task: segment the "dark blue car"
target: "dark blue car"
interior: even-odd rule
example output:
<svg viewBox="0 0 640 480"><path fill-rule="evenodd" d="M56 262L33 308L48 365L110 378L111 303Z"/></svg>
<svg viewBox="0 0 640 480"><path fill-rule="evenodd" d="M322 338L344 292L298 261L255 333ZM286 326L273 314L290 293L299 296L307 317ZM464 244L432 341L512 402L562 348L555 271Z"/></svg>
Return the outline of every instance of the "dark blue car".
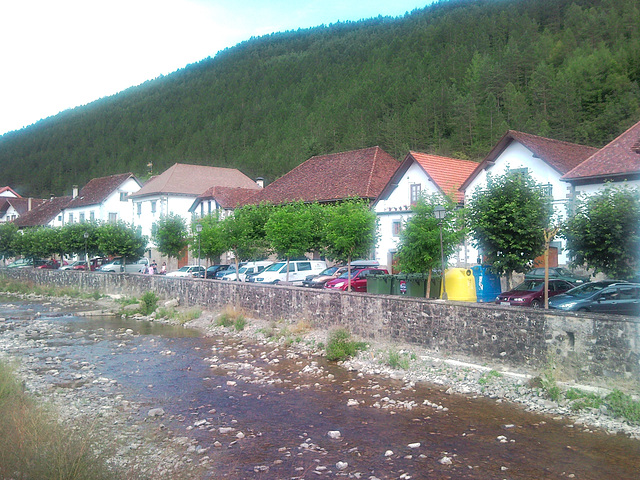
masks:
<svg viewBox="0 0 640 480"><path fill-rule="evenodd" d="M616 314L640 316L640 284L630 283L610 280L608 281L590 282L549 299L549 308L567 311L579 311L610 314Z"/></svg>

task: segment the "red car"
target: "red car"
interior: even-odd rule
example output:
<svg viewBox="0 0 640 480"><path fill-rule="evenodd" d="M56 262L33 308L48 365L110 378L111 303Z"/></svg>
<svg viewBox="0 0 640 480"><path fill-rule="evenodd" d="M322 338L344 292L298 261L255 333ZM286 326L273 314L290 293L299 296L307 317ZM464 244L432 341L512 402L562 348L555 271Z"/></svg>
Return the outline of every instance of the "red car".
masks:
<svg viewBox="0 0 640 480"><path fill-rule="evenodd" d="M356 292L367 292L367 275L378 274L388 274L388 270L381 268L372 268L352 268L351 273L351 279L349 281L348 272L344 273L337 278L329 281L325 284L325 288L347 291L349 283L351 283L351 291Z"/></svg>
<svg viewBox="0 0 640 480"><path fill-rule="evenodd" d="M508 305L529 306L536 308L543 306L544 300L544 280L539 280L526 280L508 292L504 292L497 296L495 303L502 305ZM549 298L574 288L574 285L564 280L549 279L549 290L548 294Z"/></svg>
<svg viewBox="0 0 640 480"><path fill-rule="evenodd" d="M59 269L60 265L58 261L56 260L49 260L44 263L38 266L36 266L36 268L41 269Z"/></svg>

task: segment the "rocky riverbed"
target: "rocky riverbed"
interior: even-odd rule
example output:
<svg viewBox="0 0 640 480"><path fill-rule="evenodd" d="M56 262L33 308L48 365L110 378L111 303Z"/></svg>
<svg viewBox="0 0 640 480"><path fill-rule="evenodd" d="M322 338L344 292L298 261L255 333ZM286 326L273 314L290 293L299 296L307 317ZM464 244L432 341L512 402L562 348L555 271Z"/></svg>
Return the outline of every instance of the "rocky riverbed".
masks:
<svg viewBox="0 0 640 480"><path fill-rule="evenodd" d="M578 447L566 445L549 464L560 463L565 455L588 448L590 434L600 443L623 442L622 462L626 461L625 451L640 452L640 427L611 417L605 409L571 412L570 402L551 402L531 381L538 372L512 371L463 359L442 358L432 352L406 345L373 345L339 368L327 364L321 356L328 336L302 322L295 325L250 320L241 332L215 326L216 312L206 312L186 325L212 338L202 356L203 367L184 362L180 353L152 338L147 340L134 328L119 327L87 330L51 321L51 313L83 310L95 315L121 308L111 300L81 305L73 299L47 299L31 296L19 300L33 303L24 317L11 318L11 310L25 310L24 304L5 305L0 322L0 350L6 356L20 360L18 370L28 390L55 404L63 421L94 436L96 448L118 469L143 478L303 478L311 472L316 476L338 475L353 478L420 478L425 471L440 472L443 478L604 478L587 465L536 476L536 465L524 465L518 455L497 454L485 465L473 447L452 446L425 449L429 438L411 425L429 423L432 436L438 429L436 422L451 423L451 412L469 399L483 399L482 408L513 403L523 410L548 415L537 420L521 420L512 410L513 420L496 419L498 435L491 429L486 435L494 445L523 448L534 430L546 429L558 419L558 429L568 438L579 434ZM209 392L219 393L216 403L196 389L191 403L178 409L162 404L162 398L170 394L168 386L156 395L137 396L109 367L109 357L130 358L129 377L141 377L146 391L158 391L160 380L143 376L145 371L168 364L186 373L201 367L197 380ZM261 412L247 410L247 406L284 406L278 424L292 423L290 432L276 432L256 422ZM354 439L353 430L369 428L369 422L383 423L384 419L403 419L407 433L388 432L387 438L369 438L365 432ZM305 402L316 419L304 429L289 417L286 396L295 396ZM93 343L101 345L108 336L111 350L83 360L70 350L61 355L62 347ZM306 397L331 390L341 411L337 420ZM482 436L475 420L462 420L464 425L457 437L467 439ZM640 467L636 454L617 476L626 479L625 472ZM138 317L138 322L169 323L161 318ZM178 395L186 377L175 377ZM524 450L535 451L539 439ZM435 385L435 389L425 390L424 382Z"/></svg>

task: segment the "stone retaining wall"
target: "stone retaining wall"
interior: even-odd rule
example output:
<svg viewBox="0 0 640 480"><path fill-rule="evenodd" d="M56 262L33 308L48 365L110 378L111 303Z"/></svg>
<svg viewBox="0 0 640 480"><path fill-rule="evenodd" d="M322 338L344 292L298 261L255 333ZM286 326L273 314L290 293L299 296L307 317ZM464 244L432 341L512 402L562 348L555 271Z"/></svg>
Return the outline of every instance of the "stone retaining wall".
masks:
<svg viewBox="0 0 640 480"><path fill-rule="evenodd" d="M94 291L138 297L149 290L164 298L179 298L181 305L199 305L209 309L216 309L231 305L244 309L252 316L267 320L308 321L317 328L346 327L353 333L366 339L398 341L421 345L447 355L464 355L503 363L513 367L524 366L542 369L552 361L566 378L578 381L597 377L631 381L635 385L640 385L640 318L589 314L564 314L538 310L384 295L358 294L282 286L262 285L134 274L110 274L24 269L4 269L2 274L9 278L32 281L37 284L79 288L84 291Z"/></svg>

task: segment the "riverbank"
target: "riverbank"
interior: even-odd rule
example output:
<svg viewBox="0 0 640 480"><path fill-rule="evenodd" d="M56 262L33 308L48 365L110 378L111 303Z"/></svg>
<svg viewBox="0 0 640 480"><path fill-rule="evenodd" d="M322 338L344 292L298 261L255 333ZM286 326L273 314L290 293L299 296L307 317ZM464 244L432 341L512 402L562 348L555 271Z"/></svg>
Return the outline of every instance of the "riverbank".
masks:
<svg viewBox="0 0 640 480"><path fill-rule="evenodd" d="M204 477L201 472L210 472L243 442L251 441L251 430L241 426L242 420L208 407L200 409L201 415L181 419L157 410L158 405L145 405L131 400L121 386L98 361L74 364L70 378L61 378L65 359L59 359L53 348L44 360L26 352L47 337L57 342L70 335L50 321L45 321L35 312L23 322L13 322L9 337L0 344L0 350L25 358L20 369L29 392L54 403L68 423L95 430L100 437L114 441L117 446L111 456L113 465L131 473L130 478L150 478L156 473L163 478L219 478L215 476ZM604 409L572 413L569 404L548 400L545 389L532 385L538 372L508 371L496 365L481 365L471 359L447 358L414 346L395 344L373 344L355 358L342 364L353 372L340 381L339 404L349 412L378 411L387 418L413 411L434 411L433 415L446 416L461 394L467 398L486 397L497 404L516 403L529 410L562 420L563 427L576 433L604 431L640 440L640 428L607 416ZM194 309L182 309L173 302L164 303L151 317L136 314L136 305L126 306L107 296L97 300L40 297L35 295L20 295L28 301L50 303L50 311L80 311L102 324L101 316L126 309L133 319L197 329L205 335L217 338L214 348L204 356L205 368L223 378L220 388L229 390L229 398L234 398L240 385L288 385L287 389L301 391L327 388L339 373L323 361L328 332L315 329L308 323L267 322L249 318L239 321L243 312L200 312L198 318L184 314ZM253 469L269 468L273 470L297 457L297 452L318 449L304 436L293 449L285 443L276 444L278 458L270 464L256 464ZM118 330L114 355L137 349L136 333L125 328ZM523 426L513 417L505 420L501 428L510 439ZM238 344L233 361L221 360L228 343ZM280 377L275 374L276 367L287 363L293 367L288 376ZM421 396L414 393L425 390L420 382L435 385L434 393ZM171 351L163 349L157 353L165 357L178 369ZM202 444L191 434L204 433L213 445ZM423 458L406 459L411 455L395 453L392 458L402 458L410 464ZM89 337L91 342L104 342L104 335L99 332ZM408 437L404 446L419 443L420 437ZM382 386L386 378L394 379L392 388ZM452 459L446 455L433 460L438 462ZM220 313L232 318L222 323ZM383 458L387 451L382 448L377 454ZM398 445L391 444L389 450L397 451ZM300 478L292 474L285 478Z"/></svg>

